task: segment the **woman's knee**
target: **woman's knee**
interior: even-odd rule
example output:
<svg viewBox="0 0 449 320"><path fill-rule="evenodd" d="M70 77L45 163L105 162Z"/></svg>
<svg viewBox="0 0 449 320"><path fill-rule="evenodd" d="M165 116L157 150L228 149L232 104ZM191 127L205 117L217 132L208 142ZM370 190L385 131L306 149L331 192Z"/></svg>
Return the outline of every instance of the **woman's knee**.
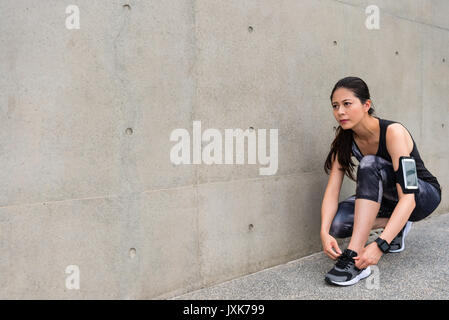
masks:
<svg viewBox="0 0 449 320"><path fill-rule="evenodd" d="M382 158L372 155L367 155L361 159L357 172L357 181L356 198L360 199L360 198L372 200L380 203L383 192L384 179L389 177L383 177L381 172L382 166Z"/></svg>
<svg viewBox="0 0 449 320"><path fill-rule="evenodd" d="M354 207L354 202L341 202L338 207L338 209L330 228L329 234L337 238L346 238L351 236L353 227Z"/></svg>
<svg viewBox="0 0 449 320"><path fill-rule="evenodd" d="M334 220L330 228L329 234L334 237L337 238L346 238L352 235L352 227L347 227L349 226L345 223L339 220Z"/></svg>
<svg viewBox="0 0 449 320"><path fill-rule="evenodd" d="M419 179L419 185L420 191L418 195L415 195L416 202L416 206L412 212L410 218L409 216L409 221L416 222L422 220L427 217L434 212L441 202L441 198L436 189L428 183L426 183Z"/></svg>
<svg viewBox="0 0 449 320"><path fill-rule="evenodd" d="M377 166L377 161L379 157L378 157L374 155L366 155L360 160L359 165L359 169L363 169L376 168Z"/></svg>

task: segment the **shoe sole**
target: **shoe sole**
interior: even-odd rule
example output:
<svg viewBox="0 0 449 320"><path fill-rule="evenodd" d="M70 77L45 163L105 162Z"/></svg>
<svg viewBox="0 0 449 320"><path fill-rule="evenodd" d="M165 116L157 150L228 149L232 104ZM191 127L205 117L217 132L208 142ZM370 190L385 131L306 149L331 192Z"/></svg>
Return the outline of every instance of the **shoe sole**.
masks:
<svg viewBox="0 0 449 320"><path fill-rule="evenodd" d="M371 274L371 270L369 266L365 269L359 274L354 278L348 281L342 282L338 282L330 280L327 276L325 279L327 283L332 284L343 286L347 286L352 285L363 279L367 277Z"/></svg>
<svg viewBox="0 0 449 320"><path fill-rule="evenodd" d="M401 243L401 247L399 249L393 250L389 250L390 253L395 253L402 252L405 248L405 239L407 235L411 228L412 224L412 222L407 222L403 232L403 235Z"/></svg>

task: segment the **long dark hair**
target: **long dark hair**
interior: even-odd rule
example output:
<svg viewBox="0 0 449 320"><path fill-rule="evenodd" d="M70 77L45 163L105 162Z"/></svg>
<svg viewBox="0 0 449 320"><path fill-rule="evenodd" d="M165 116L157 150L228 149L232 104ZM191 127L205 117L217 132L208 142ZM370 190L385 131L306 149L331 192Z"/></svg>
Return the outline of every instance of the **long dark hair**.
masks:
<svg viewBox="0 0 449 320"><path fill-rule="evenodd" d="M349 177L351 180L356 181L353 175L353 170L355 165L351 158L352 152L352 138L353 130L351 129L344 130L340 125L336 129L336 135L334 140L331 145L331 149L324 164L324 169L327 175L332 167L332 162L334 161L336 154L338 157L338 161L342 167L340 170L345 172L345 175ZM339 88L345 88L352 91L355 96L364 104L370 97L368 86L363 80L357 77L345 77L336 83L332 91L330 98L332 104L332 98L335 91ZM375 111L372 107L368 110L368 114L372 115Z"/></svg>

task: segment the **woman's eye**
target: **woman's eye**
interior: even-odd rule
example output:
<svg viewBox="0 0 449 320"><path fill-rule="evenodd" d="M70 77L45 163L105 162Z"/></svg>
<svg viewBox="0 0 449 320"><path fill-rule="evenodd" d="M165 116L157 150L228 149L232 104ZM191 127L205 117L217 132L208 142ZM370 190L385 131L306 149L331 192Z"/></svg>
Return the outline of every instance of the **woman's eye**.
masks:
<svg viewBox="0 0 449 320"><path fill-rule="evenodd" d="M352 103L349 102L345 102L344 105L349 105ZM333 105L332 108L336 108L337 106L338 105Z"/></svg>

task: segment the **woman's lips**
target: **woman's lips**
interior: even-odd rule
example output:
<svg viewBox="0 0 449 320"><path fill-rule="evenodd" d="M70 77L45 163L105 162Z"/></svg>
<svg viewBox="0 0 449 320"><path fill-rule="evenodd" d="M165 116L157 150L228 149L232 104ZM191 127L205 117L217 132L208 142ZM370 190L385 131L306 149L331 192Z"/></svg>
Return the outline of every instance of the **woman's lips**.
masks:
<svg viewBox="0 0 449 320"><path fill-rule="evenodd" d="M340 120L340 123L347 123L348 122L347 118L346 120Z"/></svg>

